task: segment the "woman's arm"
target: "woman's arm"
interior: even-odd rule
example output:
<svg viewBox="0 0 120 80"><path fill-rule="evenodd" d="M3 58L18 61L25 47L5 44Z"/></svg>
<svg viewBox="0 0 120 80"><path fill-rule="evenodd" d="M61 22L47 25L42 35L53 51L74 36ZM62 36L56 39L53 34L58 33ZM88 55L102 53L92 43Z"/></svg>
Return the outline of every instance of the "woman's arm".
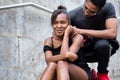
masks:
<svg viewBox="0 0 120 80"><path fill-rule="evenodd" d="M51 50L47 50L46 52L45 50L45 59L47 64L50 62L58 62L58 61L66 59L67 57L64 55L58 54L60 55L53 55L53 54ZM47 38L44 43L44 47L46 45L50 47L51 49L52 47L51 38Z"/></svg>
<svg viewBox="0 0 120 80"><path fill-rule="evenodd" d="M71 56L69 54L77 54L77 53L79 50L82 44L83 38L83 36L79 34L77 34L73 37L72 38L72 44L69 48L69 35L70 37L73 31L73 27L72 26L68 26L68 27L65 32L62 44L61 50L61 54L66 54L67 52L68 56L67 57ZM74 57L73 59L73 61L70 57L69 60L70 58L73 62L74 61ZM73 56L74 56L75 55L73 55Z"/></svg>

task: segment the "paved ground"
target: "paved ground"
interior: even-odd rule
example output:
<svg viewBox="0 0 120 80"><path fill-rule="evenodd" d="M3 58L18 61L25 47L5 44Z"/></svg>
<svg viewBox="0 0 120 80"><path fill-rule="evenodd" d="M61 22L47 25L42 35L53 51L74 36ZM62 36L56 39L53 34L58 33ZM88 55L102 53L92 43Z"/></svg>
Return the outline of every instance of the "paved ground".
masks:
<svg viewBox="0 0 120 80"><path fill-rule="evenodd" d="M120 76L118 77L111 77L111 79L109 80L120 80Z"/></svg>

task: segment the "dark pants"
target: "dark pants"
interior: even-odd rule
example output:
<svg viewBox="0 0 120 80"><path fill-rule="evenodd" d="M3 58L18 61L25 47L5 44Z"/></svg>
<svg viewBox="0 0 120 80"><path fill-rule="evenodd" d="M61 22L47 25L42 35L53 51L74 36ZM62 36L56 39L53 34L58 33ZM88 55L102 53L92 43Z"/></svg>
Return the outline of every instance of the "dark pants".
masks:
<svg viewBox="0 0 120 80"><path fill-rule="evenodd" d="M87 42L85 42L85 46L83 48L83 53L85 54L85 58L87 61L88 62L98 62L98 66L97 69L98 67L98 72L101 73L108 73L107 67L108 67L109 60L110 54L110 45L108 40L104 39L93 39L91 40L87 40Z"/></svg>

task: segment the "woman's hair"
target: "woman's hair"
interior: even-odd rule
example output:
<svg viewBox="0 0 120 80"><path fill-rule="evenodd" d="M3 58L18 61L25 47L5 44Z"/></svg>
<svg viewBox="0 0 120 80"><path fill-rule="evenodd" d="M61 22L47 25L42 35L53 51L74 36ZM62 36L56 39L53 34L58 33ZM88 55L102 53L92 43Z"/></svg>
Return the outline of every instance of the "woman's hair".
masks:
<svg viewBox="0 0 120 80"><path fill-rule="evenodd" d="M105 4L106 2L106 0L90 0L92 3L101 9Z"/></svg>
<svg viewBox="0 0 120 80"><path fill-rule="evenodd" d="M69 21L70 23L70 21L66 7L65 7L61 5L59 5L56 10L53 11L51 18L51 24L55 24L54 23L58 15L62 13L66 14L67 17Z"/></svg>

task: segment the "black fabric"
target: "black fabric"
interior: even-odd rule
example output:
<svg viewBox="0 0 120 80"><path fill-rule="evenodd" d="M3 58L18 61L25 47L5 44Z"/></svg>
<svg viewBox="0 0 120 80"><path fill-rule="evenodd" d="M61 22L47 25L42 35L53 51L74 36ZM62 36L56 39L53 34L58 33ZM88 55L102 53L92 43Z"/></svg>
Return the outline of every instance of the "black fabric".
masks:
<svg viewBox="0 0 120 80"><path fill-rule="evenodd" d="M100 30L105 29L105 23L106 19L111 18L116 18L116 15L114 7L111 3L106 3L104 7L103 7L101 11L100 9L100 12L96 15L89 18L86 18L83 14L83 8L81 7L79 7L73 10L69 11L69 15L71 20L71 25L78 27L76 28L87 29L91 29Z"/></svg>
<svg viewBox="0 0 120 80"><path fill-rule="evenodd" d="M105 40L94 38L88 38L86 42L85 40L84 46L81 49L88 63L89 62L98 62L99 66L98 64L98 71L101 72L106 72L107 74L107 67L109 59L110 54L114 55L113 54L115 53L119 46L118 42L114 41L115 40L111 41L107 40L103 39ZM84 29L100 30L104 30L106 29L105 25L105 21L110 18L116 18L116 15L114 5L113 7L112 3L106 3L104 7L94 16L87 18L83 15L83 8L81 7L77 7L76 9L69 11L69 15L71 20L71 24L72 26L76 26L77 28ZM112 48L111 53L109 53L110 47L111 44ZM103 64L103 68L102 66Z"/></svg>
<svg viewBox="0 0 120 80"><path fill-rule="evenodd" d="M109 40L109 42L112 48L111 51L111 56L116 53L116 52L119 48L119 43L117 39L111 39L113 40Z"/></svg>
<svg viewBox="0 0 120 80"><path fill-rule="evenodd" d="M57 47L59 48L52 48L52 51L53 55L57 55L60 54L61 46Z"/></svg>
<svg viewBox="0 0 120 80"><path fill-rule="evenodd" d="M78 55L78 59L73 62L69 62L74 64L85 70L88 75L89 80L91 80L91 74L90 69L87 64L86 59L85 61L84 56L81 51L83 50L80 49L77 54ZM57 48L55 48L53 47L54 45L53 39L51 37L52 42L52 49L53 55L61 54L60 53L61 46L60 46ZM70 47L72 43L72 39L70 37L69 41L69 45Z"/></svg>
<svg viewBox="0 0 120 80"><path fill-rule="evenodd" d="M54 48L54 44L53 39L51 36L52 47L52 51L53 55L57 55L60 54L61 46L62 45L58 46L60 47Z"/></svg>
<svg viewBox="0 0 120 80"><path fill-rule="evenodd" d="M87 38L87 39L84 43L83 49L84 47L85 56L87 60L87 62L98 62L97 58L95 56L94 47L93 49L94 45L94 38ZM114 55L119 48L119 43L117 39L109 39L111 40L107 40L111 46L111 49L110 56ZM110 47L110 46L109 45L109 47Z"/></svg>
<svg viewBox="0 0 120 80"><path fill-rule="evenodd" d="M50 46L46 45L45 45L43 49L44 53L47 51L52 51L52 48Z"/></svg>
<svg viewBox="0 0 120 80"><path fill-rule="evenodd" d="M109 52L110 49L108 40L104 39L96 39L96 38L92 40L94 42L89 42L92 44L87 45L82 48L83 50L84 55L87 62L98 62L98 70L100 73L104 72L105 73L109 72L108 71L106 67L108 66L109 58L110 53ZM89 43L88 41L87 43Z"/></svg>

